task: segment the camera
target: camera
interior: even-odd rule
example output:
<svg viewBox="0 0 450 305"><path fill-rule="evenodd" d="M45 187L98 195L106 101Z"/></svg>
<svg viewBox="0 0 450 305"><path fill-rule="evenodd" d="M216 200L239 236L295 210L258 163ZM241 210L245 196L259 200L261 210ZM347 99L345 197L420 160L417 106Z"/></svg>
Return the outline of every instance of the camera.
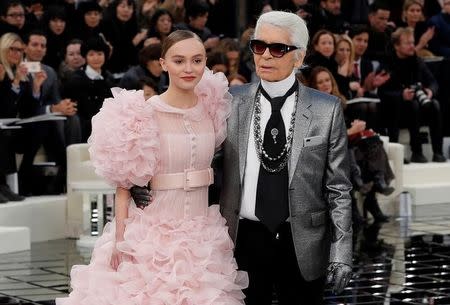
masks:
<svg viewBox="0 0 450 305"><path fill-rule="evenodd" d="M416 83L410 86L411 89L414 90L415 98L419 103L422 106L432 101L429 99L427 94L424 89L421 83L419 82Z"/></svg>

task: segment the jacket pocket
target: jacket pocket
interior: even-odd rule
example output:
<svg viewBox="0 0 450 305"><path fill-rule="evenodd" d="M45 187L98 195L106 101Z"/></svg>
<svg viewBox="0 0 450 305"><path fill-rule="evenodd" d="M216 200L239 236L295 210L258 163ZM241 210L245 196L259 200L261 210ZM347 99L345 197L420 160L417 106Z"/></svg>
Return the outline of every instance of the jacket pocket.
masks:
<svg viewBox="0 0 450 305"><path fill-rule="evenodd" d="M318 211L320 212L315 212L311 213L311 224L314 228L315 227L325 224L328 216L327 211Z"/></svg>

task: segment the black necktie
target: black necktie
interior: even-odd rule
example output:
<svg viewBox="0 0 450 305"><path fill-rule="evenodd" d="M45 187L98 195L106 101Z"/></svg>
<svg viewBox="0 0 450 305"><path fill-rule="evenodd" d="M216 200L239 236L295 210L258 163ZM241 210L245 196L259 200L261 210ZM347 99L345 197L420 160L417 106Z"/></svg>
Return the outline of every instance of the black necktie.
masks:
<svg viewBox="0 0 450 305"><path fill-rule="evenodd" d="M278 228L289 216L288 181L288 169L286 165L281 171L273 173L269 172L261 165L260 167L256 195L256 201L255 214L261 222L265 224L272 232L276 232ZM276 157L282 152L286 141L286 132L282 116L280 111L286 99L294 93L298 88L298 82L296 81L284 96L271 98L264 89L260 87L261 92L267 100L271 103L272 111L271 115L265 129L263 144L264 149L270 157ZM275 168L283 161L284 157L279 160L271 161L262 156L263 162L271 168Z"/></svg>

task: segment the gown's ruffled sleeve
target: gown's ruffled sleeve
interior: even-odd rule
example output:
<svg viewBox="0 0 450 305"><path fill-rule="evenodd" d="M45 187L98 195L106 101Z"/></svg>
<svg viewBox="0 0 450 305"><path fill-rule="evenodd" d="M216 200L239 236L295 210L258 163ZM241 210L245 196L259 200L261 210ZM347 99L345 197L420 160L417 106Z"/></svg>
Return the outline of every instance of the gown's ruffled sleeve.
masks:
<svg viewBox="0 0 450 305"><path fill-rule="evenodd" d="M125 90L118 88L112 88L113 97L105 100L99 113L92 118L92 134L88 140L90 157L96 173L112 185L127 188L136 185L142 186L146 185L157 170L159 161L159 133L151 103L145 101L143 91Z"/></svg>
<svg viewBox="0 0 450 305"><path fill-rule="evenodd" d="M204 103L213 121L215 136L215 148L219 147L225 139L227 135L227 128L226 121L231 113L231 105L232 97L228 90L228 81L224 74L220 72L214 74L210 69L206 69L201 80L196 87L195 90L200 102Z"/></svg>

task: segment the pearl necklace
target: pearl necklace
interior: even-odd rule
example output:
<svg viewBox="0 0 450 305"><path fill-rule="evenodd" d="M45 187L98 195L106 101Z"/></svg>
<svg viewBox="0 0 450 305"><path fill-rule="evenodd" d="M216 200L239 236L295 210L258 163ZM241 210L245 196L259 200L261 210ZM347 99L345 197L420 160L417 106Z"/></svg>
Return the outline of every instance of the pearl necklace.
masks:
<svg viewBox="0 0 450 305"><path fill-rule="evenodd" d="M298 100L298 90L296 91L294 107L291 116L290 125L286 142L282 150L278 155L273 157L268 154L265 150L263 146L263 139L261 135L261 104L260 100L261 96L261 91L262 90L258 89L255 99L254 129L253 127L254 134L255 146L258 158L261 164L266 171L273 173L280 172L286 166L289 159L291 153L293 136L295 124L295 118ZM265 163L265 158L269 161L276 161L281 160L281 162L278 166L274 168Z"/></svg>

